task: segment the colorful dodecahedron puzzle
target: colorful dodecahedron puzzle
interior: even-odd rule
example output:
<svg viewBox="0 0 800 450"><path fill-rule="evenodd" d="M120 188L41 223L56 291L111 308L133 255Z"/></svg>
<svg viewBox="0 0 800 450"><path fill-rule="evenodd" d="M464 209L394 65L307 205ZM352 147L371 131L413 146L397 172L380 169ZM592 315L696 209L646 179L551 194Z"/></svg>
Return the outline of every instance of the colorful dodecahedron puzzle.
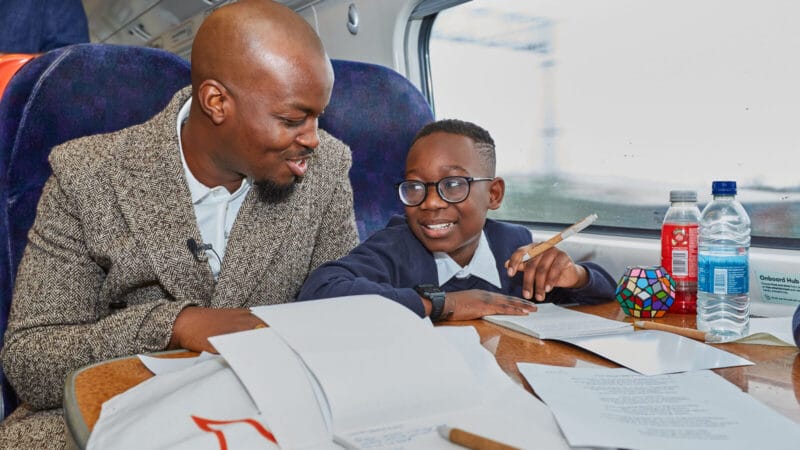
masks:
<svg viewBox="0 0 800 450"><path fill-rule="evenodd" d="M622 309L627 315L639 318L655 318L663 316L674 302L675 282L663 267L655 266L648 267L640 266L632 266L627 268L625 273L620 279L615 293L615 297Z"/></svg>

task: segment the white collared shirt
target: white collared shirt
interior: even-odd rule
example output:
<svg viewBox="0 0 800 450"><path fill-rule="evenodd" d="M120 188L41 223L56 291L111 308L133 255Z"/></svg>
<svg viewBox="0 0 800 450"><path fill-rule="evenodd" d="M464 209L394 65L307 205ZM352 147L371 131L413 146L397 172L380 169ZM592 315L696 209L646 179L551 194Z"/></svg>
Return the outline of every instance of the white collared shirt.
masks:
<svg viewBox="0 0 800 450"><path fill-rule="evenodd" d="M434 252L434 256L437 268L439 286L442 286L454 277L461 279L467 278L471 276L475 276L480 278L501 289L500 277L496 265L496 260L490 248L484 232L482 230L478 246L471 260L466 266L462 267L450 257L447 253L441 252Z"/></svg>
<svg viewBox="0 0 800 450"><path fill-rule="evenodd" d="M207 249L208 261L215 279L219 276L229 235L235 220L246 196L252 186L252 182L249 178L245 178L240 186L234 193L230 193L224 186L209 188L196 179L187 165L181 141L181 129L189 114L191 103L191 97L183 106L179 113L177 123L177 131L181 160L190 192L196 218L204 244L211 244L213 251Z"/></svg>

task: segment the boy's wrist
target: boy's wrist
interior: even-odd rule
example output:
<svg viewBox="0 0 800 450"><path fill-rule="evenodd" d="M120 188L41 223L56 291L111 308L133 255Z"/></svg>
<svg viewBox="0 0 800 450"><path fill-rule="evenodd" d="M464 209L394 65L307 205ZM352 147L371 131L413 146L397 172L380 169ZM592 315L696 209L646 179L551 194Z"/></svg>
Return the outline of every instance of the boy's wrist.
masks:
<svg viewBox="0 0 800 450"><path fill-rule="evenodd" d="M427 315L434 322L442 320L445 317L444 314L446 298L446 293L436 285L432 284L421 284L414 287L415 290L422 300Z"/></svg>
<svg viewBox="0 0 800 450"><path fill-rule="evenodd" d="M585 267L580 264L574 264L575 269L577 273L577 282L573 285L572 289L579 289L583 288L587 286L589 282L589 271Z"/></svg>
<svg viewBox="0 0 800 450"><path fill-rule="evenodd" d="M421 297L420 298L421 300L423 305L424 313L424 317L429 317L432 309L432 305L431 302L427 298Z"/></svg>
<svg viewBox="0 0 800 450"><path fill-rule="evenodd" d="M446 293L443 311L439 319L441 321L445 321L451 319L455 311L456 300L456 296L454 296L455 292Z"/></svg>

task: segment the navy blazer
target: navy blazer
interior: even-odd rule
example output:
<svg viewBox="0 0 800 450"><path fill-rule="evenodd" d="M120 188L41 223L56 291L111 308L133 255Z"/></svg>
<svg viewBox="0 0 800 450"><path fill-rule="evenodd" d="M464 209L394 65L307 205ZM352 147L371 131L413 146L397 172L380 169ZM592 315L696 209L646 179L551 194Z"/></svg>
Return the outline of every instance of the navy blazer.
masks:
<svg viewBox="0 0 800 450"><path fill-rule="evenodd" d="M311 273L305 282L298 296L298 301L362 294L378 294L403 304L424 318L424 308L421 300L413 287L420 284L438 284L437 270L434 257L413 234L407 224L405 216L396 215L392 217L386 227L373 235L339 260L327 262ZM446 293L470 289L479 289L521 297L523 276L521 272L510 279L503 265L513 251L532 242L531 232L522 226L487 219L484 228L488 243L495 257L501 284L499 288L477 277L462 279L453 278L441 287ZM582 262L589 275L589 281L585 287L578 289L555 288L546 297L546 301L561 303L599 303L613 298L616 283L607 272L595 263Z"/></svg>

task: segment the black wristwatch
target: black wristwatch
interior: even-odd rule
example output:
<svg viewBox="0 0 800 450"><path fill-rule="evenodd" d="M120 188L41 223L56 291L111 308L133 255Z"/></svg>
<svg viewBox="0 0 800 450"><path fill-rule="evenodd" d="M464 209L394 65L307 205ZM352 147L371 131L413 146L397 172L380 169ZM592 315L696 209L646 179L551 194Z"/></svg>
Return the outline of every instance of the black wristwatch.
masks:
<svg viewBox="0 0 800 450"><path fill-rule="evenodd" d="M446 293L437 286L432 284L422 284L415 286L414 289L420 296L429 300L432 306L430 317L431 321L435 322L444 318L442 317L445 305L445 297Z"/></svg>

